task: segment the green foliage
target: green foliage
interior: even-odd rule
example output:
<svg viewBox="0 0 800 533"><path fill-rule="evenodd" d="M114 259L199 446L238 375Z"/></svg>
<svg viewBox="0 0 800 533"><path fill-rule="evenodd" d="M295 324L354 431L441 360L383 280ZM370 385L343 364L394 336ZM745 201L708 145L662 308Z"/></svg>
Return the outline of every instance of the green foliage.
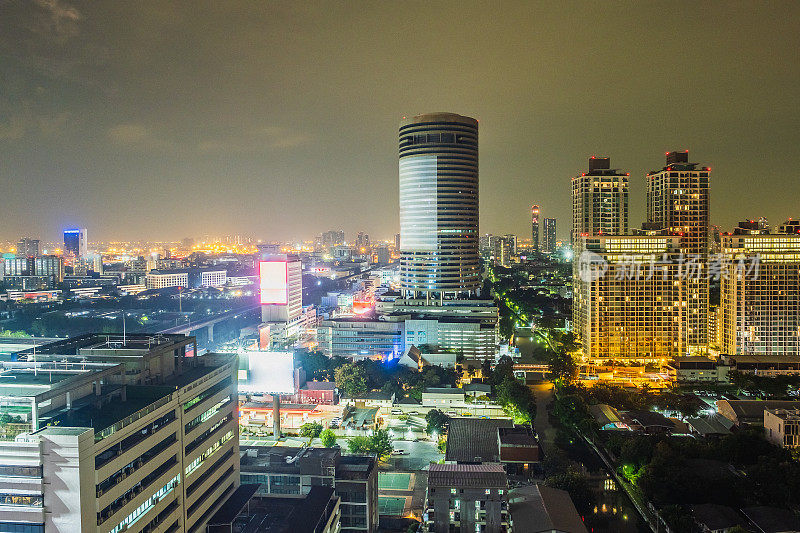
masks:
<svg viewBox="0 0 800 533"><path fill-rule="evenodd" d="M565 384L570 384L578 378L579 370L578 366L571 354L565 348L558 348L551 356L548 363L550 373L558 385Z"/></svg>
<svg viewBox="0 0 800 533"><path fill-rule="evenodd" d="M315 438L319 437L323 430L323 426L318 422L309 422L300 426L299 431L299 436L306 438Z"/></svg>
<svg viewBox="0 0 800 533"><path fill-rule="evenodd" d="M388 430L382 429L378 429L370 436L358 436L350 438L347 443L350 453L355 454L364 454L375 455L380 459L384 459L388 457L394 449L391 438L388 433Z"/></svg>
<svg viewBox="0 0 800 533"><path fill-rule="evenodd" d="M729 378L734 386L752 395L764 398L787 398L790 390L797 389L800 385L800 376L794 375L782 375L773 377L759 376L752 374L733 371L729 373Z"/></svg>
<svg viewBox="0 0 800 533"><path fill-rule="evenodd" d="M426 432L429 434L436 432L440 435L444 434L449 423L450 418L440 410L436 409L432 409L424 416L427 423Z"/></svg>
<svg viewBox="0 0 800 533"><path fill-rule="evenodd" d="M1 337L24 338L30 338L31 336L24 331L20 331L2 330L0 334Z"/></svg>
<svg viewBox="0 0 800 533"><path fill-rule="evenodd" d="M327 381L332 380L336 364L340 362L335 359L329 358L320 352L315 351L313 352L305 350L295 350L295 360L301 368L305 370L307 380Z"/></svg>
<svg viewBox="0 0 800 533"><path fill-rule="evenodd" d="M11 415L7 413L3 413L0 417L0 425L5 425L11 423L23 423L24 421L21 416Z"/></svg>
<svg viewBox="0 0 800 533"><path fill-rule="evenodd" d="M514 420L515 423L520 424L532 423L536 413L536 403L533 394L529 388L521 383L513 377L506 377L502 383L497 388L497 401Z"/></svg>
<svg viewBox="0 0 800 533"><path fill-rule="evenodd" d="M327 448L333 447L336 443L337 439L336 435L334 431L330 429L325 429L319 435L322 445Z"/></svg>
<svg viewBox="0 0 800 533"><path fill-rule="evenodd" d="M367 376L363 366L353 363L348 363L341 366L335 370L335 380L338 388L344 392L348 397L356 397L362 395L368 391L367 382Z"/></svg>
<svg viewBox="0 0 800 533"><path fill-rule="evenodd" d="M590 513L594 500L590 483L587 477L576 468L569 466L565 472L553 475L545 479L545 484L551 487L567 491L580 515L586 515Z"/></svg>

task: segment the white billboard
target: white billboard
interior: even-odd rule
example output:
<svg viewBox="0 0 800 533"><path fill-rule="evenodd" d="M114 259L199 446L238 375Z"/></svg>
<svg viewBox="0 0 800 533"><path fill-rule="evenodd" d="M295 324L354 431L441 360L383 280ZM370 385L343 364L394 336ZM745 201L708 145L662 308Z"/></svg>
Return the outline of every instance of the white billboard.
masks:
<svg viewBox="0 0 800 533"><path fill-rule="evenodd" d="M288 272L287 261L261 261L259 264L260 288L260 304L279 304L284 305L288 303L288 294L287 290L288 282Z"/></svg>
<svg viewBox="0 0 800 533"><path fill-rule="evenodd" d="M251 394L294 394L294 360L292 352L247 352L239 354L239 373L238 388L239 392Z"/></svg>

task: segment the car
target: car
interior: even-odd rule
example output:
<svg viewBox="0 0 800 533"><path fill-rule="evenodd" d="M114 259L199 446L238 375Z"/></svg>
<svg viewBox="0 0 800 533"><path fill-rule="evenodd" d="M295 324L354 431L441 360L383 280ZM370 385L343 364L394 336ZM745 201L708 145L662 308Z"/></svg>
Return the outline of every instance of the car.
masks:
<svg viewBox="0 0 800 533"><path fill-rule="evenodd" d="M406 451L401 449L396 449L391 452L392 455L407 455L409 452Z"/></svg>
<svg viewBox="0 0 800 533"><path fill-rule="evenodd" d="M420 412L418 411L411 411L407 414L412 415L420 415Z"/></svg>
<svg viewBox="0 0 800 533"><path fill-rule="evenodd" d="M402 410L398 409L392 409L391 412L392 415L402 415Z"/></svg>
<svg viewBox="0 0 800 533"><path fill-rule="evenodd" d="M459 414L455 411L447 411L446 414L450 416L456 416Z"/></svg>

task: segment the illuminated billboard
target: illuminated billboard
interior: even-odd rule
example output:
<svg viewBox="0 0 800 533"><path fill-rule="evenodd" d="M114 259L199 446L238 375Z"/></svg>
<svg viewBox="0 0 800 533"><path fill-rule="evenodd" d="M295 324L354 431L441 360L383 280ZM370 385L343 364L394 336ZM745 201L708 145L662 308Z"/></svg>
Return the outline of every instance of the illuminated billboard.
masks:
<svg viewBox="0 0 800 533"><path fill-rule="evenodd" d="M239 354L239 361L238 388L239 392L254 394L294 394L294 361L292 352L247 352Z"/></svg>
<svg viewBox="0 0 800 533"><path fill-rule="evenodd" d="M288 276L288 265L286 261L261 261L259 264L260 288L260 304L277 304L286 305L288 302L288 292L287 288Z"/></svg>

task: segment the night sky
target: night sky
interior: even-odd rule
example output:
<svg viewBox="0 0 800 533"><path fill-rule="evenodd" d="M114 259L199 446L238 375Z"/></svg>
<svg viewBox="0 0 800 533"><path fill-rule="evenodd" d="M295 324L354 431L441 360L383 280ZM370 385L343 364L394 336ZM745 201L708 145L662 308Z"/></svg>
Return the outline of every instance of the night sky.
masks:
<svg viewBox="0 0 800 533"><path fill-rule="evenodd" d="M712 167L712 222L730 228L738 219L765 216L773 223L800 216L800 2L411 2L220 2L0 0L0 239L14 239L24 234L54 240L67 224L88 227L90 239L178 239L185 236L240 234L269 239L308 238L332 227L387 238L397 232L397 125L404 115L451 110L480 120L481 232L529 234L529 204L540 203L543 215L558 217L559 237L567 237L571 220L570 177L584 170L589 155L611 155L613 166L631 172L631 226L644 219L644 172L663 166L664 151L690 149L690 160Z"/></svg>

